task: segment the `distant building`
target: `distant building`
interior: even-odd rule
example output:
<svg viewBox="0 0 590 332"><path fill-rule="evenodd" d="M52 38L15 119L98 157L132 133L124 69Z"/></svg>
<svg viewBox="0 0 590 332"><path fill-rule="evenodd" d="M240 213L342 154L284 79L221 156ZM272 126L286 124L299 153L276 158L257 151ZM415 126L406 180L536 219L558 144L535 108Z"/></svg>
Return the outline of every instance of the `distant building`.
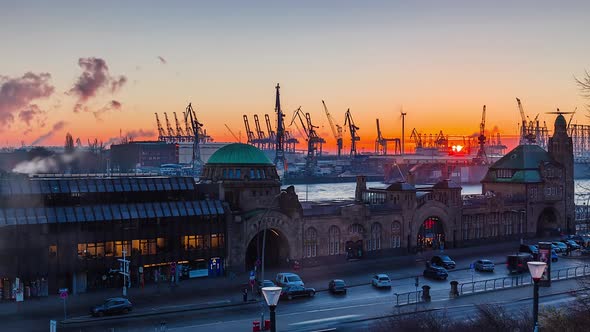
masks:
<svg viewBox="0 0 590 332"><path fill-rule="evenodd" d="M149 169L156 170L163 164L175 164L179 163L179 148L177 143L169 143L158 141L137 141L123 144L115 144L111 145L110 156L111 156L110 165L111 170L118 172L134 172L141 169Z"/></svg>

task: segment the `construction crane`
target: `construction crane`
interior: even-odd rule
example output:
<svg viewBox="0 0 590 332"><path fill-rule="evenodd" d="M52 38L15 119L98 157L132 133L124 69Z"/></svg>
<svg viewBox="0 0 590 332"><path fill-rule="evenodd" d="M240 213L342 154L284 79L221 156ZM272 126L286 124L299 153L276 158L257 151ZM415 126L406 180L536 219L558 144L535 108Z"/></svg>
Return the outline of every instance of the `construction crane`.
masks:
<svg viewBox="0 0 590 332"><path fill-rule="evenodd" d="M422 135L421 134L417 132L416 128L413 128L412 133L411 131L410 139L413 139L415 143L415 147L416 149L420 149L423 148L422 137Z"/></svg>
<svg viewBox="0 0 590 332"><path fill-rule="evenodd" d="M527 129L527 118L524 111L520 98L516 98L518 106L519 111L521 116L521 131L520 136L521 134L520 143L522 144L526 143L530 144L535 142L535 136L532 132Z"/></svg>
<svg viewBox="0 0 590 332"><path fill-rule="evenodd" d="M165 132L160 121L157 113L154 113L156 117L157 126L158 132L159 137L158 138L159 140L163 140L163 138L165 135L166 137Z"/></svg>
<svg viewBox="0 0 590 332"><path fill-rule="evenodd" d="M177 136L181 136L184 137L185 135L183 129L181 127L177 117L177 113L173 111L175 123L176 125L176 132Z"/></svg>
<svg viewBox="0 0 590 332"><path fill-rule="evenodd" d="M394 154L401 154L401 146L399 138L394 138L392 139L388 138L384 138L380 129L380 124L379 119L376 119L377 131L377 137L375 143L375 154L382 155L387 155L388 151L387 146L389 141L395 142Z"/></svg>
<svg viewBox="0 0 590 332"><path fill-rule="evenodd" d="M329 112L324 100L322 100L322 103L327 117L333 134L335 139L336 139L337 147L338 158L342 157L341 156L341 151L343 147L342 130L342 126L335 124L333 119Z"/></svg>
<svg viewBox="0 0 590 332"><path fill-rule="evenodd" d="M171 126L166 112L164 112L165 118L166 127L168 135L168 136L173 137L171 136L176 136L172 127Z"/></svg>
<svg viewBox="0 0 590 332"><path fill-rule="evenodd" d="M482 115L482 119L480 123L480 130L478 138L478 144L479 146L476 157L472 160L475 164L484 165L488 163L487 157L485 149L486 142L485 129L485 125L486 107L487 106L483 105Z"/></svg>
<svg viewBox="0 0 590 332"><path fill-rule="evenodd" d="M269 144L270 145L275 142L276 138L276 134L275 133L272 129L271 121L269 115L267 114L265 114L265 120L267 129Z"/></svg>
<svg viewBox="0 0 590 332"><path fill-rule="evenodd" d="M254 117L256 132L257 137L260 143L259 142L259 147L262 149L268 149L268 140L265 133L261 128L259 119L257 114L255 114Z"/></svg>
<svg viewBox="0 0 590 332"><path fill-rule="evenodd" d="M290 124L297 124L297 120L298 120L305 133L305 136L308 144L305 171L306 175L310 176L313 175L317 166L317 156L321 154L322 149L322 145L325 141L324 139L318 136L315 129L319 127L313 125L310 114L306 113L304 114L300 106L294 113L292 120ZM319 151L317 150L319 145Z"/></svg>
<svg viewBox="0 0 590 332"><path fill-rule="evenodd" d="M241 140L231 129L227 124L224 124L227 129L234 138L235 138L236 142L241 142Z"/></svg>
<svg viewBox="0 0 590 332"><path fill-rule="evenodd" d="M350 156L353 157L357 155L356 144L357 141L360 141L360 138L356 133L360 128L354 124L354 123L350 109L348 109L345 115L345 119L344 126L348 125L351 138L351 145Z"/></svg>
<svg viewBox="0 0 590 332"><path fill-rule="evenodd" d="M247 115L243 115L243 118L246 132L247 138L247 143L250 144L255 145L256 141L256 139L254 133L251 131Z"/></svg>
<svg viewBox="0 0 590 332"><path fill-rule="evenodd" d="M196 115L192 106L190 102L186 108L185 117L185 121L190 122L193 134L194 134L193 150L193 154L191 163L192 163L193 170L197 170L203 163L201 159L200 152L200 131L203 124L197 121Z"/></svg>

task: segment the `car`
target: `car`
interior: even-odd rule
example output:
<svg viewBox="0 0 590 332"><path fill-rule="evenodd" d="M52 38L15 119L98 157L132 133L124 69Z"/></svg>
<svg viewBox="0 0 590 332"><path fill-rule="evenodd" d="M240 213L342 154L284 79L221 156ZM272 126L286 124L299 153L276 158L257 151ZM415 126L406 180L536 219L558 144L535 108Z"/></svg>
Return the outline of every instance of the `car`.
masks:
<svg viewBox="0 0 590 332"><path fill-rule="evenodd" d="M126 314L132 310L132 303L128 299L124 298L109 298L102 303L91 308L91 315L101 317L105 315L118 314Z"/></svg>
<svg viewBox="0 0 590 332"><path fill-rule="evenodd" d="M528 271L528 262L533 260L533 255L529 253L521 253L516 254L507 256L507 268L509 273L520 273Z"/></svg>
<svg viewBox="0 0 590 332"><path fill-rule="evenodd" d="M552 250L551 253L551 261L553 262L557 262L559 259L557 254L555 250Z"/></svg>
<svg viewBox="0 0 590 332"><path fill-rule="evenodd" d="M423 276L427 278L446 280L448 276L448 273L446 269L440 266L431 264L428 264L423 273Z"/></svg>
<svg viewBox="0 0 590 332"><path fill-rule="evenodd" d="M307 288L303 286L297 285L292 285L294 286L290 286L284 287L281 293L280 297L285 298L288 300L292 300L293 298L300 297L314 297L316 292L317 291L313 288Z"/></svg>
<svg viewBox="0 0 590 332"><path fill-rule="evenodd" d="M495 267L494 263L490 260L484 259L479 259L481 260L477 260L474 264L474 269L478 271L493 272L495 268Z"/></svg>
<svg viewBox="0 0 590 332"><path fill-rule="evenodd" d="M521 244L519 248L519 252L524 253L528 253L532 255L537 255L538 253L538 249L536 245L533 245Z"/></svg>
<svg viewBox="0 0 590 332"><path fill-rule="evenodd" d="M372 278L371 282L372 286L376 287L377 288L391 288L391 280L387 274L375 274Z"/></svg>
<svg viewBox="0 0 590 332"><path fill-rule="evenodd" d="M456 266L456 264L449 256L445 255L438 255L432 257L430 262L433 264L437 265L446 269L454 269Z"/></svg>
<svg viewBox="0 0 590 332"><path fill-rule="evenodd" d="M556 253L557 252L565 253L567 250L567 245L564 243L559 241L555 241L551 244L558 246L560 250L558 252L556 249Z"/></svg>
<svg viewBox="0 0 590 332"><path fill-rule="evenodd" d="M553 243L551 243L552 250L553 250L557 253L561 252L561 247Z"/></svg>
<svg viewBox="0 0 590 332"><path fill-rule="evenodd" d="M270 280L265 280L261 281L258 281L257 284L257 292L258 294L262 294L262 288L265 287L274 287L276 286L274 282Z"/></svg>
<svg viewBox="0 0 590 332"><path fill-rule="evenodd" d="M590 238L586 237L587 236L575 235L570 235L566 238L569 240L572 240L581 246L588 246L588 245L590 242Z"/></svg>
<svg viewBox="0 0 590 332"><path fill-rule="evenodd" d="M329 288L328 286L329 291L333 294L337 294L339 293L346 294L347 292L347 287L344 281L340 279L334 279L329 282Z"/></svg>
<svg viewBox="0 0 590 332"><path fill-rule="evenodd" d="M572 250L576 250L581 249L581 246L573 240L571 239L567 239L565 240L561 240L561 242L565 243L571 251Z"/></svg>
<svg viewBox="0 0 590 332"><path fill-rule="evenodd" d="M278 273L275 280L276 285L281 287L294 286L304 286L304 284L302 280L297 274L291 273Z"/></svg>

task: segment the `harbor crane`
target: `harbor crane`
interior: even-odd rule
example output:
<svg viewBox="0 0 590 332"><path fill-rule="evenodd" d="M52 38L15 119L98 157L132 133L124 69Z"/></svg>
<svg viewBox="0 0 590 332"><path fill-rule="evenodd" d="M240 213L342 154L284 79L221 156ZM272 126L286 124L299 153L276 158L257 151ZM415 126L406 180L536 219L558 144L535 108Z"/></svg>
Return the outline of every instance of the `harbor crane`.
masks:
<svg viewBox="0 0 590 332"><path fill-rule="evenodd" d="M202 123L198 122L197 118L191 103L190 102L186 108L185 117L185 121L190 122L191 126L194 136L192 161L191 161L193 169L194 170L200 167L203 163L201 159L200 152L200 132L203 125Z"/></svg>
<svg viewBox="0 0 590 332"><path fill-rule="evenodd" d="M356 133L360 128L354 124L354 121L351 114L350 109L348 109L345 115L345 119L344 126L348 125L351 138L351 145L350 156L353 157L357 155L356 144L357 141L360 141L360 138Z"/></svg>
<svg viewBox="0 0 590 332"><path fill-rule="evenodd" d="M259 142L260 140L260 145L262 149L268 149L268 137L267 139L266 134L261 128L259 118L257 114L254 114L254 117L256 132Z"/></svg>
<svg viewBox="0 0 590 332"><path fill-rule="evenodd" d="M157 113L154 113L156 117L157 126L158 132L159 140L162 140L166 135L164 130L160 121Z"/></svg>
<svg viewBox="0 0 590 332"><path fill-rule="evenodd" d="M269 143L271 146L276 140L276 135L272 128L271 122L270 118L268 114L265 114L265 119L267 130L268 135Z"/></svg>
<svg viewBox="0 0 590 332"><path fill-rule="evenodd" d="M387 148L388 142L394 142L395 146L394 147L394 154L401 154L400 142L400 138L384 138L381 131L379 119L377 117L376 121L377 131L377 137L375 143L375 154L380 155L387 155Z"/></svg>
<svg viewBox="0 0 590 332"><path fill-rule="evenodd" d="M234 138L236 141L237 142L241 142L241 138L236 135L227 124L224 124L226 128Z"/></svg>
<svg viewBox="0 0 590 332"><path fill-rule="evenodd" d="M244 114L243 117L245 127L247 138L247 143L249 144L256 145L256 139L254 134L250 127L247 115Z"/></svg>
<svg viewBox="0 0 590 332"><path fill-rule="evenodd" d="M423 146L422 139L422 135L415 129L417 128L413 128L412 133L411 131L410 139L413 139L415 143L415 148L418 149L422 148Z"/></svg>
<svg viewBox="0 0 590 332"><path fill-rule="evenodd" d="M335 124L333 119L323 99L322 103L331 128L333 134L335 139L336 139L337 147L338 158L342 157L341 156L341 151L343 147L342 130L342 126Z"/></svg>
<svg viewBox="0 0 590 332"><path fill-rule="evenodd" d="M314 174L315 170L317 167L317 157L321 156L323 143L325 143L325 140L317 135L316 129L319 126L314 126L312 122L311 117L309 113L304 114L300 106L294 113L291 123L291 126L293 123L297 124L297 119L303 129L308 144L305 171L306 175L310 176ZM317 150L319 145L319 151Z"/></svg>
<svg viewBox="0 0 590 332"><path fill-rule="evenodd" d="M485 146L486 144L485 127L486 105L483 105L482 115L482 119L480 123L480 130L478 138L478 144L479 146L476 157L472 160L475 164L484 165L488 164L487 155L486 156Z"/></svg>
<svg viewBox="0 0 590 332"><path fill-rule="evenodd" d="M177 113L175 112L173 112L175 121L176 129L176 136L185 136L183 129L181 127L177 117Z"/></svg>
<svg viewBox="0 0 590 332"><path fill-rule="evenodd" d="M168 135L168 136L173 137L171 136L176 136L173 129L170 124L167 113L165 112L164 111L166 127Z"/></svg>
<svg viewBox="0 0 590 332"><path fill-rule="evenodd" d="M527 118L524 111L520 98L516 98L517 103L518 107L521 117L521 131L520 136L521 134L520 142L521 144L526 143L531 144L535 142L535 135L526 128L528 128L527 123Z"/></svg>

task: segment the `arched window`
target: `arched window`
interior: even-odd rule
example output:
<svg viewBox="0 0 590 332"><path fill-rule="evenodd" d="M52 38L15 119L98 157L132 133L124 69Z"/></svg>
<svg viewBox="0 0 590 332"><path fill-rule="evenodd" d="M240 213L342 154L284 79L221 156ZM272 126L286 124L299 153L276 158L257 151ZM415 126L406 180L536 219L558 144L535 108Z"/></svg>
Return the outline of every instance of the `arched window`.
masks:
<svg viewBox="0 0 590 332"><path fill-rule="evenodd" d="M392 241L391 246L393 248L400 248L401 246L401 224L397 221L393 221L391 227L391 237Z"/></svg>
<svg viewBox="0 0 590 332"><path fill-rule="evenodd" d="M305 256L308 257L316 257L317 253L317 232L315 228L308 228L305 232L305 237L304 246Z"/></svg>
<svg viewBox="0 0 590 332"><path fill-rule="evenodd" d="M329 255L338 255L340 252L340 229L336 226L334 225L330 227L329 232Z"/></svg>
<svg viewBox="0 0 590 332"><path fill-rule="evenodd" d="M371 227L371 237L367 245L367 250L380 250L381 248L381 238L382 228L380 223L373 223Z"/></svg>
<svg viewBox="0 0 590 332"><path fill-rule="evenodd" d="M357 223L353 224L348 227L348 232L351 234L357 233L362 236L364 232L364 230L363 226Z"/></svg>

